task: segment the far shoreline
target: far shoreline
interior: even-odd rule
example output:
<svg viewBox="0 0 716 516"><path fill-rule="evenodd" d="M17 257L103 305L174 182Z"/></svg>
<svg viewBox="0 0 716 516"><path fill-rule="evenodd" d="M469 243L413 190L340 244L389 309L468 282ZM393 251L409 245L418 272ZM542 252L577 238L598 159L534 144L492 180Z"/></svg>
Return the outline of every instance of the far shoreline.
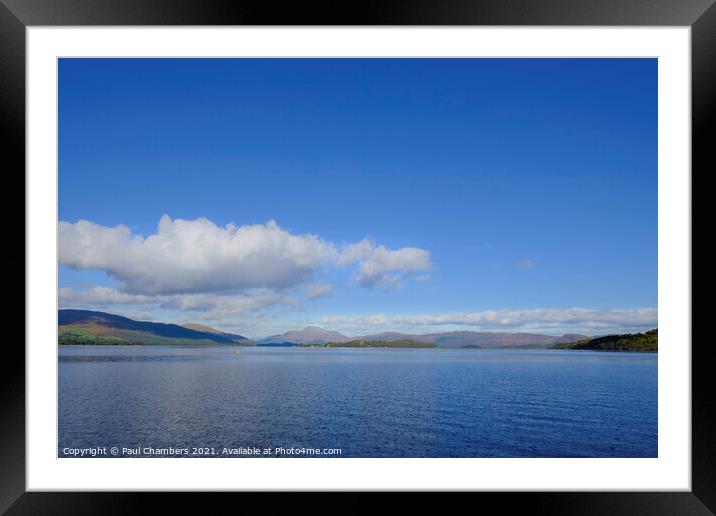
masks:
<svg viewBox="0 0 716 516"><path fill-rule="evenodd" d="M156 344L134 343L113 343L109 344L87 343L58 343L58 346L73 347L141 347L182 348L221 349L259 349L263 348L280 349L338 349L352 350L359 349L417 351L521 351L542 352L546 351L571 352L627 353L650 354L658 354L658 351L640 350L620 350L586 349L538 348L523 347L507 348L488 347L478 348L473 347L465 348L455 348L434 346L414 348L395 346L350 346L330 347L322 345L269 346L265 345L255 346L238 346L215 344Z"/></svg>

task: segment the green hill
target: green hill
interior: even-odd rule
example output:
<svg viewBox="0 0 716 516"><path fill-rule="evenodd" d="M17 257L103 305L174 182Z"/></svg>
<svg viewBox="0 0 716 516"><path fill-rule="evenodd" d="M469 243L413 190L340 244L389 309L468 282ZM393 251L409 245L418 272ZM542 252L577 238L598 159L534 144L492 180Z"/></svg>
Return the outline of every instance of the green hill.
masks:
<svg viewBox="0 0 716 516"><path fill-rule="evenodd" d="M219 345L236 346L254 342L239 335L223 333L217 330L203 331L178 325L134 320L121 316L102 312L83 310L58 310L58 343L80 345Z"/></svg>
<svg viewBox="0 0 716 516"><path fill-rule="evenodd" d="M611 335L587 339L582 339L574 342L557 344L552 348L557 349L582 350L619 351L650 352L658 352L658 329L654 329L644 333L617 335Z"/></svg>

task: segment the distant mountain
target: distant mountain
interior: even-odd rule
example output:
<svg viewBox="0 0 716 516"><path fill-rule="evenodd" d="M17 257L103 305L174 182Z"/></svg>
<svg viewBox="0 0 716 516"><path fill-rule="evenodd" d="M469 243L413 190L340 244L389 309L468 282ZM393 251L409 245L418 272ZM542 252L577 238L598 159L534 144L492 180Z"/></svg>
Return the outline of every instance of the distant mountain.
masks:
<svg viewBox="0 0 716 516"><path fill-rule="evenodd" d="M569 334L558 336L530 333L490 332L459 331L423 334L411 334L392 331L369 335L350 337L337 332L331 331L316 327L310 327L297 331L288 331L280 335L275 335L259 340L259 344L278 343L311 344L342 343L350 341L382 342L407 341L429 344L444 348L462 348L466 347L493 348L550 348L556 344L572 342L589 337L583 335L575 334Z"/></svg>
<svg viewBox="0 0 716 516"><path fill-rule="evenodd" d="M248 338L241 335L226 332L207 326L196 323L188 323L183 325L183 327L191 329L197 331L205 333L209 333L226 337L230 339L234 342L240 345L255 345L254 341Z"/></svg>
<svg viewBox="0 0 716 516"><path fill-rule="evenodd" d="M259 344L276 343L312 344L323 344L329 342L344 342L352 339L342 334L334 331L329 331L319 327L307 327L302 330L292 331L288 331L280 335L275 335L258 340Z"/></svg>
<svg viewBox="0 0 716 516"><path fill-rule="evenodd" d="M446 332L417 335L394 332L388 332L358 337L363 340L372 340L385 341L409 339L420 342L431 343L443 348L463 348L469 346L483 348L549 348L557 344L588 338L586 335L570 334L559 336L529 333L494 332L454 331Z"/></svg>
<svg viewBox="0 0 716 516"><path fill-rule="evenodd" d="M250 341L243 337L232 334L226 334L217 330L209 331L203 331L174 324L139 321L113 314L94 311L65 309L58 311L58 340L60 344L106 344L111 345L124 344L197 345L237 345L236 337Z"/></svg>
<svg viewBox="0 0 716 516"><path fill-rule="evenodd" d="M355 339L355 340L336 342L329 342L322 344L299 344L298 347L316 347L339 348L374 348L378 347L391 348L436 348L437 346L432 343L421 342L409 339L404 339L384 341Z"/></svg>
<svg viewBox="0 0 716 516"><path fill-rule="evenodd" d="M398 332L391 331L357 337L354 338L369 341L386 341L409 340L428 343L434 343L435 341L434 337L430 335L417 335Z"/></svg>
<svg viewBox="0 0 716 516"><path fill-rule="evenodd" d="M611 335L593 338L588 338L566 343L558 343L552 347L559 349L582 350L617 351L658 352L658 329L654 329L643 333L616 335Z"/></svg>
<svg viewBox="0 0 716 516"><path fill-rule="evenodd" d="M272 345L292 346L306 344L329 344L333 347L353 341L350 347L374 347L379 346L410 347L473 348L540 348L583 349L620 349L624 347L642 346L646 350L651 350L652 343L644 343L643 339L625 344L623 339L630 336L615 336L592 338L577 334L569 334L558 336L530 333L455 331L417 335L398 332L386 332L369 335L352 337L318 327L308 327L301 330L290 331L259 340L258 345ZM258 343L241 335L222 331L211 327L195 323L180 325L135 320L118 315L95 311L63 309L58 312L58 331L60 344L156 344L179 345L254 345ZM651 338L648 332L644 338L653 340L653 347L656 348L656 334Z"/></svg>

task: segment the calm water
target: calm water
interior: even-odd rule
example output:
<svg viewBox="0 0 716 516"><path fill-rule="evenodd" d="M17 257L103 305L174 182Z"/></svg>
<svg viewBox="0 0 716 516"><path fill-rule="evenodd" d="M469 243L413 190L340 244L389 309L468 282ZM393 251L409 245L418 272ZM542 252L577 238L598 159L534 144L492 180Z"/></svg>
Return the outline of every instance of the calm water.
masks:
<svg viewBox="0 0 716 516"><path fill-rule="evenodd" d="M205 447L222 457L223 448L340 448L342 457L657 457L657 354L542 351L243 348L238 355L233 349L148 346L59 346L59 456L66 456L63 448L113 447L141 449Z"/></svg>

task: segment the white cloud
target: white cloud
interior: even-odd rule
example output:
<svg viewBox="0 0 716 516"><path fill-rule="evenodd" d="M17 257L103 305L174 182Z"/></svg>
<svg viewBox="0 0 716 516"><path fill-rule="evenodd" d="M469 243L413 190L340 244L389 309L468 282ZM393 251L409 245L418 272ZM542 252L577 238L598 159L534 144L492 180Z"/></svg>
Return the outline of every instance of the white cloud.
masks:
<svg viewBox="0 0 716 516"><path fill-rule="evenodd" d="M178 294L158 295L130 294L124 293L113 288L103 287L97 287L84 291L77 291L70 288L59 288L59 304L61 308L103 308L109 306L144 307L146 308L201 312L208 318L215 318L233 315L238 315L262 309L277 304L290 304L294 302L293 297L269 290L256 290L252 292L239 295L226 295L206 293L194 294Z"/></svg>
<svg viewBox="0 0 716 516"><path fill-rule="evenodd" d="M83 291L77 291L71 288L59 288L58 295L60 306L64 307L70 304L85 305L138 305L157 304L157 298L152 296L123 293L114 288L106 287L96 287Z"/></svg>
<svg viewBox="0 0 716 516"><path fill-rule="evenodd" d="M411 316L397 316L392 320L398 324L414 326L441 326L445 325L472 326L489 329L562 328L576 328L593 330L621 328L627 329L649 327L656 327L658 323L658 311L654 308L628 309L611 309L603 310L579 308L549 309L509 310Z"/></svg>
<svg viewBox="0 0 716 516"><path fill-rule="evenodd" d="M430 253L423 249L412 247L406 247L395 250L391 250L382 245L377 245L367 238L357 243L348 245L342 249L339 262L345 265L358 263L359 269L355 276L356 281L363 286L367 287L382 286L390 287L399 285L403 278L431 270L432 266Z"/></svg>
<svg viewBox="0 0 716 516"><path fill-rule="evenodd" d="M165 214L159 221L157 233L145 237L135 234L126 226L107 227L86 220L59 223L59 262L69 268L102 270L118 281L118 290L113 295L117 301L122 296L167 296L179 294L233 294L265 289L277 292L299 287L311 279L318 270L324 267L357 265L356 280L363 286L396 286L403 278L432 269L430 254L427 250L410 247L392 250L367 240L345 246L339 254L335 244L312 234L292 234L273 221L262 224L220 227L204 217L194 220L172 219ZM307 287L307 296L312 299L327 294L331 286L320 284ZM93 295L109 295L98 290ZM137 302L146 302L144 298L136 297Z"/></svg>
<svg viewBox="0 0 716 516"><path fill-rule="evenodd" d="M387 316L383 314L348 316L325 316L317 321L331 329L358 331L364 333L374 333L384 331L396 331L419 334L457 330L525 332L534 332L551 334L582 333L590 335L637 331L658 327L658 311L654 308L626 309L609 309L605 310L578 308L561 309L508 310L438 314Z"/></svg>
<svg viewBox="0 0 716 516"><path fill-rule="evenodd" d="M333 285L322 283L318 284L314 284L306 286L306 296L310 299L316 299L330 295L333 289Z"/></svg>
<svg viewBox="0 0 716 516"><path fill-rule="evenodd" d="M383 314L374 314L376 315L352 316L326 316L320 319L320 323L324 325L353 326L382 326L388 323L389 319Z"/></svg>
<svg viewBox="0 0 716 516"><path fill-rule="evenodd" d="M312 234L294 235L281 228L273 221L263 224L219 227L205 217L194 220L172 219L164 214L159 223L157 233L146 237L134 235L127 226L105 227L83 219L75 223L59 222L59 260L61 264L77 269L101 269L118 280L122 291L133 294L164 295L168 294L237 291L258 288L282 289L297 285L308 279L317 268L330 261L336 254L335 246Z"/></svg>
<svg viewBox="0 0 716 516"><path fill-rule="evenodd" d="M432 267L428 251L409 247L391 250L367 240L344 247L340 253L335 244L312 234L292 234L273 221L262 224L220 227L204 217L194 220L172 219L165 214L159 222L157 232L146 237L135 234L126 226L107 227L86 220L59 223L59 262L69 268L102 270L117 281L116 287L97 287L82 291L65 288L59 290L60 307L105 309L110 306L120 306L125 310L172 310L189 312L212 319L251 313L276 305L293 305L294 309L301 308L291 293L303 288L307 298L312 300L329 295L334 288L328 283L308 283L323 268L357 265L356 277L362 286L397 285L402 278Z"/></svg>

